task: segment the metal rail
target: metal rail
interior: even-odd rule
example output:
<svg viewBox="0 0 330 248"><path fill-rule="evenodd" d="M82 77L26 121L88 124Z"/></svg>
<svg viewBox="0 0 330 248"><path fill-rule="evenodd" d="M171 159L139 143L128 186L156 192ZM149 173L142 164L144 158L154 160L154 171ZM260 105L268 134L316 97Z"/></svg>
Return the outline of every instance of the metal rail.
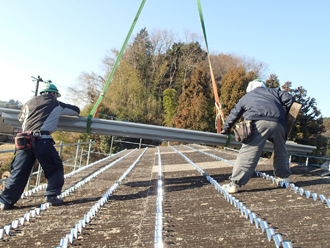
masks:
<svg viewBox="0 0 330 248"><path fill-rule="evenodd" d="M104 135L111 135L124 137L139 138L155 140L169 141L201 144L222 146L226 145L227 135L221 134L175 128L143 124L127 122L109 120L93 118L91 121L90 132L92 133ZM64 131L84 133L86 132L87 118L83 117L62 116L59 121L58 125L58 129ZM293 153L304 154L312 152L317 147L298 144L287 140L286 145L288 152ZM22 125L18 122L17 117L19 110L0 108L5 123L15 126L19 126ZM236 141L232 136L229 145L231 147L240 148L242 144ZM266 142L264 149L266 151L273 151L273 144L270 142Z"/></svg>
<svg viewBox="0 0 330 248"><path fill-rule="evenodd" d="M101 208L109 199L113 192L118 188L121 183L137 164L148 148L145 148L145 149L140 155L133 163L112 186L95 204L84 216L84 218L78 221L78 223L69 231L71 232L66 235L66 237L61 239L59 247L66 248L71 244L73 243L74 239L78 239L78 233L82 233L83 231L83 227L84 229L86 224L90 223L93 218ZM97 175L103 172L107 169L121 160L128 156L136 150L136 149L129 153L120 158L120 159L113 162L104 168L97 172ZM89 181L95 177L96 176L92 175L90 180ZM65 193L70 194L70 190Z"/></svg>
<svg viewBox="0 0 330 248"><path fill-rule="evenodd" d="M32 210L31 210L25 214L17 220L14 220L11 224L5 225L4 226L0 231L0 240L4 238L4 234L8 236L10 235L10 229L17 229L19 222L21 226L23 226L25 221L30 222L30 219L35 217L40 215L40 211L42 211L46 210L50 208L50 203L44 203ZM61 193L60 198L64 198L69 195L76 190L80 188L87 183L88 183L106 170L110 168L115 164L122 160L137 150L135 149L130 152L124 155L118 159L94 172L87 177L74 184L74 185L65 190ZM109 158L109 157L106 158L98 161L95 163L98 163L105 160ZM120 178L116 183L119 185L120 181L124 180ZM126 176L132 169L128 168L131 169L124 175ZM140 156L138 159L143 155L145 151ZM135 162L134 167L135 165L138 162ZM91 166L86 166L86 168L87 168ZM116 155L119 154L118 152ZM80 169L79 172L81 171ZM23 199L23 194L22 197Z"/></svg>
<svg viewBox="0 0 330 248"><path fill-rule="evenodd" d="M157 206L156 217L155 230L154 247L157 248L163 248L163 233L162 235L163 229L163 191L162 184L163 186L162 179L162 168L160 151L159 147L157 147L158 159L158 171L157 190Z"/></svg>
<svg viewBox="0 0 330 248"><path fill-rule="evenodd" d="M275 233L275 230L269 226L266 220L263 220L264 218L257 217L257 214L243 204L243 202L240 202L238 198L233 196L229 193L214 179L202 169L194 163L186 156L174 148L175 147L169 146L186 160L190 164L197 169L197 171L207 179L209 183L213 184L215 188L219 193L223 194L225 199L241 211L241 215L250 220L250 224L255 224L256 228L261 228L263 233L264 231L267 235L268 241L273 240L277 248L281 246L284 248L292 248L291 241L283 240L281 233ZM217 156L210 154L204 152L196 149L185 146L186 147L196 151L210 156L216 158ZM218 157L219 160L226 161L219 157Z"/></svg>
<svg viewBox="0 0 330 248"><path fill-rule="evenodd" d="M330 198L326 198L323 194L312 193L308 190L304 190L303 188L296 187L294 183L285 183L281 180L264 172L262 172L255 170L255 172L258 177L262 177L266 179L267 180L271 180L273 184L275 183L280 186L283 187L289 188L293 188L295 193L299 192L301 196L306 195L306 198L310 198L311 195L313 199L315 202L318 198L319 199L323 202L327 203L328 208L330 208ZM182 146L185 147L197 152L198 152L216 159L222 161L223 161L231 165L235 164L218 156L199 150L192 147L186 146Z"/></svg>

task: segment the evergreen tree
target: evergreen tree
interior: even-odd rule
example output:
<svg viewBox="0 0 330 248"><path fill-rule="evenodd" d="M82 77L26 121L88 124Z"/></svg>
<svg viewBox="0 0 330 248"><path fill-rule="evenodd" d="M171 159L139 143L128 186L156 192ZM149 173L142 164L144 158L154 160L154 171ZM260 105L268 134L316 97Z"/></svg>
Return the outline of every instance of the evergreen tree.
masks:
<svg viewBox="0 0 330 248"><path fill-rule="evenodd" d="M168 70L165 76L166 84L166 88L173 88L177 90L178 94L181 94L182 85L187 78L189 78L193 70L198 67L199 62L206 59L206 53L201 48L200 44L197 42L192 42L187 44L180 42L178 43L174 43L171 48L167 50L166 54L166 58Z"/></svg>
<svg viewBox="0 0 330 248"><path fill-rule="evenodd" d="M235 106L239 100L246 92L247 87L249 82L257 78L257 74L253 71L247 72L246 68L241 65L237 67L232 67L228 73L224 77L221 83L220 94L220 100L222 104L223 112L226 119L230 112Z"/></svg>
<svg viewBox="0 0 330 248"><path fill-rule="evenodd" d="M271 74L269 78L269 80L268 78L265 82L267 86L267 87L272 88L278 88L280 86L279 81L279 80L276 74Z"/></svg>
<svg viewBox="0 0 330 248"><path fill-rule="evenodd" d="M140 123L159 125L162 125L163 121L163 111L161 102L155 98L153 94L150 93L150 88L145 87L142 81L138 70L135 70L130 64L123 60L118 67L103 101L104 106L107 106L112 115L120 119Z"/></svg>
<svg viewBox="0 0 330 248"><path fill-rule="evenodd" d="M166 89L163 94L164 95L163 100L163 106L165 115L164 120L165 125L169 127L173 127L174 125L174 123L173 118L175 114L175 110L178 105L178 99L176 91L173 89Z"/></svg>
<svg viewBox="0 0 330 248"><path fill-rule="evenodd" d="M180 58L182 55L182 46L185 44L181 43L174 43L171 48L172 49L167 50L166 55L166 57L168 69L166 76L167 81L168 79L167 88L171 88L176 80L175 81L177 73L177 72L179 69L180 62Z"/></svg>
<svg viewBox="0 0 330 248"><path fill-rule="evenodd" d="M99 113L98 118L121 120L157 125L173 126L215 132L214 121L215 115L214 96L209 78L209 71L206 54L198 42L175 42L174 35L169 34L166 30L157 33L157 37L150 35L145 28L137 33L125 50L114 76L103 100ZM245 94L247 83L255 78L263 68L263 64L246 58L242 59L235 55L213 54L211 57L213 69L217 85L223 79L221 90L223 95L229 94L225 100L220 97L228 114L240 97ZM81 114L87 117L101 93L105 82L109 75L119 53L117 49L111 49L111 53L107 53L102 61L103 78L94 72L89 73L83 72L79 78L79 82L76 86L71 88L72 97L79 106L83 105ZM76 142L78 138L84 141L95 140L97 145L93 146L97 151L109 152L111 136L102 137L102 135L92 134L81 134L77 137L71 137L64 133L58 133L59 138L73 139L67 143ZM124 143L114 142L113 152L129 146ZM230 74L237 74L236 76L227 74L230 69L234 70ZM140 142L133 139L124 139L129 141ZM200 62L204 63L205 69L201 66ZM241 62L241 69L236 69ZM223 76L228 75L226 80ZM115 137L119 140L123 138ZM180 95L180 107L179 102Z"/></svg>
<svg viewBox="0 0 330 248"><path fill-rule="evenodd" d="M193 71L190 78L185 81L182 86L182 93L179 98L179 104L177 108L174 117L175 127L179 128L196 130L205 131L214 131L214 124L211 118L212 114L211 115L212 104L210 100L211 99L210 95L211 91L209 81L206 74L206 71L201 62L198 67Z"/></svg>
<svg viewBox="0 0 330 248"><path fill-rule="evenodd" d="M134 38L132 45L129 45L123 59L130 63L133 68L138 71L139 75L141 78L141 82L143 82L144 86L148 88L151 87L151 68L152 46L148 32L144 27Z"/></svg>

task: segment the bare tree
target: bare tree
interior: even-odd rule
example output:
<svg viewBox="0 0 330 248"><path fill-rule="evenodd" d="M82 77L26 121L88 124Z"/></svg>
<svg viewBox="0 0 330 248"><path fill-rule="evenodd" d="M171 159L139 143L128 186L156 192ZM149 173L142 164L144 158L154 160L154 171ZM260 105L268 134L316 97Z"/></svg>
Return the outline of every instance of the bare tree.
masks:
<svg viewBox="0 0 330 248"><path fill-rule="evenodd" d="M228 73L231 68L239 66L240 60L240 59L236 57L229 54L223 54L221 53L217 54L213 52L210 54L210 58L212 66L215 79L215 81L219 84L222 79L226 73ZM207 67L209 66L207 63Z"/></svg>
<svg viewBox="0 0 330 248"><path fill-rule="evenodd" d="M169 30L169 31L166 29L161 30L157 29L153 29L150 33L150 38L152 45L153 49L153 53L155 57L160 57L160 56L165 54L166 52L172 45L177 39L178 35L172 31L174 30Z"/></svg>
<svg viewBox="0 0 330 248"><path fill-rule="evenodd" d="M204 44L204 40L203 35L192 32L188 29L184 29L183 34L184 32L184 40L183 42L187 44L192 43L198 42L200 44Z"/></svg>
<svg viewBox="0 0 330 248"><path fill-rule="evenodd" d="M109 51L107 51L105 56L102 60L102 64L101 67L104 72L104 77L107 79L111 71L113 66L114 66L117 56L118 58L119 52L117 49L114 48Z"/></svg>
<svg viewBox="0 0 330 248"><path fill-rule="evenodd" d="M253 71L257 73L259 78L265 78L266 76L265 72L266 73L268 69L268 65L265 63L261 61L259 61L252 57L242 56L235 56L238 57L239 58L242 65L249 71ZM234 56L236 55L232 55Z"/></svg>
<svg viewBox="0 0 330 248"><path fill-rule="evenodd" d="M104 79L99 75L93 72L89 73L85 72L82 72L79 77L78 80L79 82L72 87L69 87L69 88L68 92L70 97L73 101L76 104L81 107L84 107L85 105L94 104L99 96L101 94L104 83Z"/></svg>

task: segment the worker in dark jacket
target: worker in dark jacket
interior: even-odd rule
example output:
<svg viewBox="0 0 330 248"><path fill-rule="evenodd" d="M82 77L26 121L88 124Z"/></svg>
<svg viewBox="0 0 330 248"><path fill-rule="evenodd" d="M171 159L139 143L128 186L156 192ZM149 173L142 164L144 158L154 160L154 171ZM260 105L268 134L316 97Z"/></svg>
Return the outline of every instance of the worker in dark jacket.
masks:
<svg viewBox="0 0 330 248"><path fill-rule="evenodd" d="M22 108L18 116L19 121L22 122L22 126L23 132L33 131L35 139L35 144L29 150L17 150L17 153L11 164L12 171L6 183L6 186L0 197L1 210L10 209L19 199L24 190L32 169L33 165L37 159L41 166L48 181L48 185L45 193L46 201L56 205L62 204L63 200L57 197L61 192L64 181L64 176L63 165L58 153L54 147L54 141L50 134L56 131L58 122L61 115L67 115L78 116L80 112L78 107L61 102L56 99L61 96L55 84L45 83L42 88L39 95L28 101Z"/></svg>
<svg viewBox="0 0 330 248"><path fill-rule="evenodd" d="M223 128L222 134L228 134L235 123L243 114L244 120L252 120L252 136L250 141L242 146L237 157L230 179L230 183L222 186L229 193L237 193L239 188L247 183L253 174L266 142L268 140L274 144L274 175L286 183L290 182L289 177L291 173L289 167L289 157L285 145L287 137L287 127L286 116L291 106L295 100L288 92L282 91L278 88L267 88L265 83L261 79L257 79L249 83L246 93L238 102L227 118Z"/></svg>

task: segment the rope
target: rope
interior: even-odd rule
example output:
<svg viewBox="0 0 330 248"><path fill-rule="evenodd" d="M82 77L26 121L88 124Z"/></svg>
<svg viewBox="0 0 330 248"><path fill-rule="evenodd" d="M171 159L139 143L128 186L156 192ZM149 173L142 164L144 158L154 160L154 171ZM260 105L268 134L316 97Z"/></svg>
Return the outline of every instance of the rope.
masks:
<svg viewBox="0 0 330 248"><path fill-rule="evenodd" d="M209 53L207 40L204 22L200 0L197 0L197 2L199 13L200 20L203 33L204 40L208 57L208 61L209 65L213 88L215 98L216 112L216 123L217 133L220 133L221 131L221 118L224 124L224 117L222 109L221 103L219 100L219 98L216 85L212 67Z"/></svg>
<svg viewBox="0 0 330 248"><path fill-rule="evenodd" d="M217 114L216 119L217 121L220 117L221 119L224 125L224 123L225 123L222 110L222 106L221 102L219 102L219 106L218 107L216 103L215 105L217 110ZM228 133L226 141L224 145L224 147L227 147L230 143L231 139L231 135L229 134ZM216 125L217 128L217 123L215 123Z"/></svg>
<svg viewBox="0 0 330 248"><path fill-rule="evenodd" d="M221 119L219 118L221 118L223 124L225 123L224 116L222 110L222 104L219 100L218 106L216 102L215 104L217 111L217 118Z"/></svg>
<svg viewBox="0 0 330 248"><path fill-rule="evenodd" d="M97 117L102 101L114 74L126 46L133 30L135 26L139 16L142 10L146 0L142 0L141 4L135 17L132 24L130 29L127 35L124 43L117 58L108 78L106 83L101 94L98 99L88 117L87 122L87 132L89 135L90 131L91 121L92 117L95 118Z"/></svg>

